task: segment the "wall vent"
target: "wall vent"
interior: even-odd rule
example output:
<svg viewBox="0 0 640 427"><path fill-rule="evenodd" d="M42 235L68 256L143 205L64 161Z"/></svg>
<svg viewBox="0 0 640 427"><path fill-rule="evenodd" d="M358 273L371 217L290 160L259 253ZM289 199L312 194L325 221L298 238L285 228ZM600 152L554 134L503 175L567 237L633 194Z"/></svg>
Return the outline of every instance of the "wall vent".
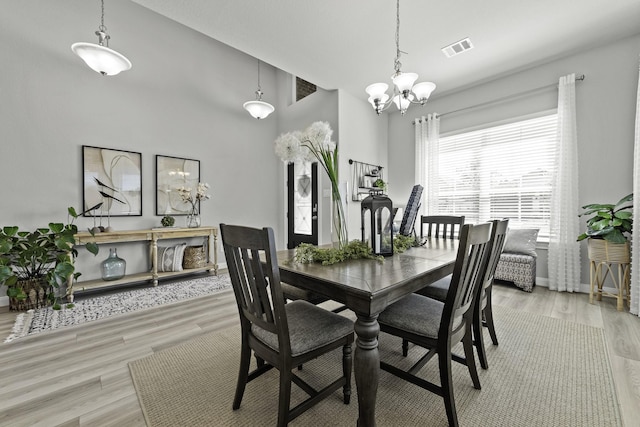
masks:
<svg viewBox="0 0 640 427"><path fill-rule="evenodd" d="M474 47L472 43L468 37L458 41L442 48L443 53L449 58L455 56L473 48Z"/></svg>

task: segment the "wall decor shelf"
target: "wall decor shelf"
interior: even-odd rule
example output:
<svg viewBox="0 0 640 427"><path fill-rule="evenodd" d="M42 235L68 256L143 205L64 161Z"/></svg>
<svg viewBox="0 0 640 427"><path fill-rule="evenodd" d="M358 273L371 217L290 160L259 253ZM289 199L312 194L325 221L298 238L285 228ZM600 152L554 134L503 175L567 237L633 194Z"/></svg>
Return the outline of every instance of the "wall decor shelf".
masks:
<svg viewBox="0 0 640 427"><path fill-rule="evenodd" d="M78 291L83 290L95 289L125 284L142 283L151 281L155 287L160 279L209 271L217 275L218 270L217 255L217 249L218 228L211 226L203 226L196 228L161 228L119 231L98 233L93 236L88 232L80 232L75 235L76 245L83 245L90 242L102 244L148 242L150 269L142 273L127 274L121 279L107 281L100 279L81 281L73 284L73 288ZM158 271L158 244L159 240L178 239L189 239L196 237L206 237L207 261L202 267L184 269L180 271L164 272ZM73 301L73 291L69 296L69 302Z"/></svg>
<svg viewBox="0 0 640 427"><path fill-rule="evenodd" d="M379 190L381 189L373 184L379 179L384 180L383 166L381 166L349 159L349 162L352 166L352 181L351 179L352 197L352 201L361 201L370 194L370 191L375 190ZM386 194L386 189L382 191Z"/></svg>

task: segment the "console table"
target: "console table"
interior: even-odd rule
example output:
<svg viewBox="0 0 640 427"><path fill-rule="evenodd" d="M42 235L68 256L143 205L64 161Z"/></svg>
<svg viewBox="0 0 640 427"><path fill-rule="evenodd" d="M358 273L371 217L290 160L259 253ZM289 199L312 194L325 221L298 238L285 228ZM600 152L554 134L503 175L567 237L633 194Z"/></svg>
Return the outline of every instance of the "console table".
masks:
<svg viewBox="0 0 640 427"><path fill-rule="evenodd" d="M93 236L88 232L80 232L75 235L75 245L83 245L90 242L94 242L98 244L140 242L148 242L149 258L151 266L150 270L141 273L127 274L122 279L107 281L100 279L81 281L74 284L70 283L72 289L68 296L69 303L73 301L73 287L78 287L83 290L99 288L123 284L148 281L153 281L153 285L157 287L158 279L213 270L216 275L218 270L217 257L217 248L218 228L211 226L203 226L196 228L160 228L137 230L118 231L98 233ZM201 267L172 272L158 272L158 241L165 239L185 239L195 237L208 237L207 252L207 263Z"/></svg>

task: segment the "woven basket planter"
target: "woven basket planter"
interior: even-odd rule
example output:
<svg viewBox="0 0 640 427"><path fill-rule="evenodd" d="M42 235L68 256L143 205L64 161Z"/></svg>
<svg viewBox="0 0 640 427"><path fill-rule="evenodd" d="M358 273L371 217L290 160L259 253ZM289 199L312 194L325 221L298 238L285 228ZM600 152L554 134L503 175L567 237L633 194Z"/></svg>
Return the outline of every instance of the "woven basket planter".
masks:
<svg viewBox="0 0 640 427"><path fill-rule="evenodd" d="M200 268L206 266L207 262L207 255L204 246L187 246L184 253L183 260L183 268L188 269L196 268Z"/></svg>
<svg viewBox="0 0 640 427"><path fill-rule="evenodd" d="M598 239L588 238L588 256L591 261L613 263L630 263L630 247L629 242L621 243L612 243L602 239Z"/></svg>
<svg viewBox="0 0 640 427"><path fill-rule="evenodd" d="M21 288L28 297L24 300L20 300L10 296L9 301L10 310L15 311L26 311L32 309L42 308L51 305L51 301L49 296L53 291L50 285L43 279L31 279L27 280L20 280L16 283L16 287Z"/></svg>

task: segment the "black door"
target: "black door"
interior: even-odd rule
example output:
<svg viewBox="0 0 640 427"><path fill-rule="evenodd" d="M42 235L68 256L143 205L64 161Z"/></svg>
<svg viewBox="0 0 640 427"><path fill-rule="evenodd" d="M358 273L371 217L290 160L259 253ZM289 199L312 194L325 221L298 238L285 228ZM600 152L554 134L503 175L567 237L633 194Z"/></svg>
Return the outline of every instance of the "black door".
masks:
<svg viewBox="0 0 640 427"><path fill-rule="evenodd" d="M318 244L318 205L317 182L317 163L303 162L298 162L288 165L287 189L288 199L287 207L288 229L288 241L287 246L290 250L302 243Z"/></svg>

